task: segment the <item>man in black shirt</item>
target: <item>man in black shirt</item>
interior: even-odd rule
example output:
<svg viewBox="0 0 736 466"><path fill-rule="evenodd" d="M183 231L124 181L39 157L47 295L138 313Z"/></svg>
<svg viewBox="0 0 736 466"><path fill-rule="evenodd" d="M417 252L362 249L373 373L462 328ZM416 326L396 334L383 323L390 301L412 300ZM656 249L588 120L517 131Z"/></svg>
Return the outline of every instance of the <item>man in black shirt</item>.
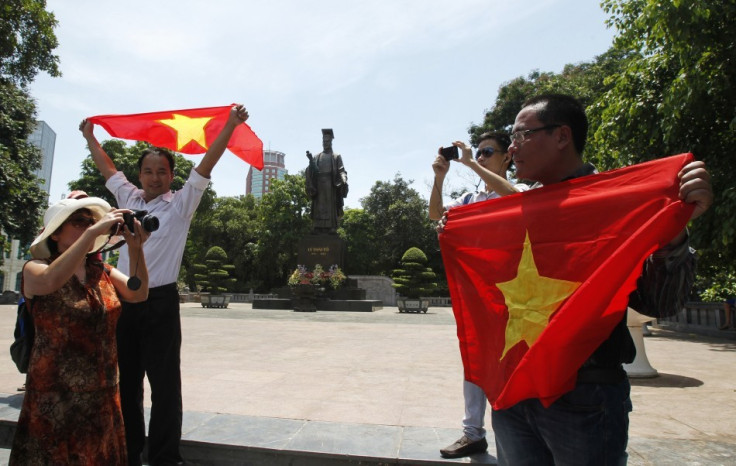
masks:
<svg viewBox="0 0 736 466"><path fill-rule="evenodd" d="M509 408L492 412L492 422L500 465L580 464L625 464L628 435L628 414L631 410L630 385L622 364L634 361L635 349L627 328L625 315L611 334L579 369L576 387L545 409L539 399L526 399ZM588 127L584 109L576 99L566 95L548 94L529 99L523 106L514 123L509 150L516 166L518 178L537 182L532 188L595 173L595 167L581 160ZM635 291L629 296L629 306L643 314L655 316L682 307L694 278L694 259L685 229L670 241L668 246L657 251L646 260ZM713 198L709 175L702 161L695 161L686 165L679 173L680 199L696 205L691 218L699 216L711 205Z"/></svg>

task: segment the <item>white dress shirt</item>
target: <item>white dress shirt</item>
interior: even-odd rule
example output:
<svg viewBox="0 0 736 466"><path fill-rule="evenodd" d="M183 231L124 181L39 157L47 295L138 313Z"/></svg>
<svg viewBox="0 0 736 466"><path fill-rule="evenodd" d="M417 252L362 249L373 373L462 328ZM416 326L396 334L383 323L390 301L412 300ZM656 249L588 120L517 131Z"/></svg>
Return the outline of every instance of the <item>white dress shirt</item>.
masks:
<svg viewBox="0 0 736 466"><path fill-rule="evenodd" d="M159 219L160 225L150 236L143 246L149 277L149 288L175 283L178 277L187 236L193 215L210 180L202 176L192 168L189 178L183 187L178 191L162 194L148 203L144 201L143 191L128 181L124 174L119 171L107 180L106 187L115 197L119 207L146 211ZM131 277L136 271L129 271L129 257L126 245L121 248L117 268Z"/></svg>

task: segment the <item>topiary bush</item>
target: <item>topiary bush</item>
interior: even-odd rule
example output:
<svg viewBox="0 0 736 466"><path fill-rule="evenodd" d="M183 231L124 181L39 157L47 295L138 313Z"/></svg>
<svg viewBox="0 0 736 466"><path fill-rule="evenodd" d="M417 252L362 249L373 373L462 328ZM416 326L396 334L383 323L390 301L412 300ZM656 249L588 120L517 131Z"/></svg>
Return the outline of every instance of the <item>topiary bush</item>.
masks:
<svg viewBox="0 0 736 466"><path fill-rule="evenodd" d="M221 294L231 289L236 282L236 278L231 278L230 273L235 269L234 265L227 264L228 257L225 251L219 246L214 246L207 251L205 258L205 264L194 264L194 268L195 272L194 277L195 282L201 291L209 292L212 294Z"/></svg>
<svg viewBox="0 0 736 466"><path fill-rule="evenodd" d="M393 286L400 295L410 298L417 298L424 296L432 295L437 288L436 275L427 264L428 260L426 254L420 249L416 247L411 247L405 252L400 261L400 268L394 269L392 273L392 278L394 282Z"/></svg>

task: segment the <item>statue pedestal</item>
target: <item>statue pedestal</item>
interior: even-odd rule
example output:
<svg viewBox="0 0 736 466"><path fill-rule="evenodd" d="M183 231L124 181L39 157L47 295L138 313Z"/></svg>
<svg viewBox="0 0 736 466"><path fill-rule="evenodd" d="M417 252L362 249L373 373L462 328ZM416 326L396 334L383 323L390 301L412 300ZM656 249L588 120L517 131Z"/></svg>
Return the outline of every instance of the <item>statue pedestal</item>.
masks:
<svg viewBox="0 0 736 466"><path fill-rule="evenodd" d="M345 256L346 248L345 241L335 234L311 234L304 237L299 241L298 248L298 264L306 266L310 271L319 263L326 271L331 266L336 264L344 271Z"/></svg>

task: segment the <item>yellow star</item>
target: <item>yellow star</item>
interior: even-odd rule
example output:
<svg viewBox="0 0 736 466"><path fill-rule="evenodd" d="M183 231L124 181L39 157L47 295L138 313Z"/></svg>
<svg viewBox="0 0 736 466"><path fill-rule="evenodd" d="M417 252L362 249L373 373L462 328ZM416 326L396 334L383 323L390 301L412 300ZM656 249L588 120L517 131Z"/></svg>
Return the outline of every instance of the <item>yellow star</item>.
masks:
<svg viewBox="0 0 736 466"><path fill-rule="evenodd" d="M206 140L205 129L206 124L214 117L191 118L187 116L178 114L173 114L173 118L165 120L157 120L161 123L174 129L177 133L177 150L180 150L191 141L194 141L206 150L208 148Z"/></svg>
<svg viewBox="0 0 736 466"><path fill-rule="evenodd" d="M497 284L505 298L505 302L509 312L509 317L506 328L505 338L506 344L500 359L504 357L508 350L521 341L525 341L529 347L535 342L548 323L550 317L567 298L580 286L580 282L573 282L540 276L535 264L528 233L527 232L516 278L509 281Z"/></svg>

